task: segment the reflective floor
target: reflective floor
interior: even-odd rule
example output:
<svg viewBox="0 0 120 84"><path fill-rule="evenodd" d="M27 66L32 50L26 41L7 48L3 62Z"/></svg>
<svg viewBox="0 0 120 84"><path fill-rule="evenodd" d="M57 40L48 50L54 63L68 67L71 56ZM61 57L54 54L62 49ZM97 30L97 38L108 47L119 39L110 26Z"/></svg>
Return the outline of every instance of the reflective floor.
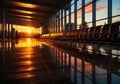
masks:
<svg viewBox="0 0 120 84"><path fill-rule="evenodd" d="M58 43L46 42L37 39L29 38L25 38L23 39L7 41L0 41L0 84L120 84L120 46L112 45L101 45L89 43L83 44L85 43L71 43L67 42L61 45L60 45L59 41Z"/></svg>

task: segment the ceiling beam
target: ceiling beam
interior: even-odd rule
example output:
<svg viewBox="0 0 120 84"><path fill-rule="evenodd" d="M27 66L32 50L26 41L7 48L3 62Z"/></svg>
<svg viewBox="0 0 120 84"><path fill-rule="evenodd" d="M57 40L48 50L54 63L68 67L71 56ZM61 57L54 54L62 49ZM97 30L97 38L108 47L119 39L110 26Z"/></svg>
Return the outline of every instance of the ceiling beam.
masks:
<svg viewBox="0 0 120 84"><path fill-rule="evenodd" d="M20 20L28 22L35 22L33 23L38 22L43 22L40 20L31 19L25 18L15 17L10 19L12 20L10 21L17 19L15 20Z"/></svg>
<svg viewBox="0 0 120 84"><path fill-rule="evenodd" d="M46 18L39 17L27 16L21 15L11 14L10 17L16 17L29 19L39 20L43 20L43 21L48 19Z"/></svg>
<svg viewBox="0 0 120 84"><path fill-rule="evenodd" d="M43 15L37 14L30 14L22 13L14 11L9 11L9 14L7 15L12 15L13 14L26 16L37 17L39 18L42 17L46 19L48 19L50 17L46 15L41 14Z"/></svg>
<svg viewBox="0 0 120 84"><path fill-rule="evenodd" d="M30 21L26 21L18 18L14 18L14 20L13 18L11 24L21 25L28 26L36 27L37 29L39 27L44 23L40 22Z"/></svg>
<svg viewBox="0 0 120 84"><path fill-rule="evenodd" d="M42 19L30 18L22 17L16 16L12 16L12 17L20 19L23 19L29 21L39 22L46 21L46 19L42 18Z"/></svg>
<svg viewBox="0 0 120 84"><path fill-rule="evenodd" d="M47 14L37 12L24 10L16 9L9 9L10 11L22 13L27 14L31 14L42 15L49 16L49 14L45 13Z"/></svg>
<svg viewBox="0 0 120 84"><path fill-rule="evenodd" d="M6 7L8 10L13 9L17 9L22 10L35 12L47 15L50 14L51 11L49 10L36 9L27 8L15 6L13 5L7 5L7 7Z"/></svg>
<svg viewBox="0 0 120 84"><path fill-rule="evenodd" d="M55 6L50 4L51 3L47 3L46 1L41 0L37 1L31 0L4 0L4 2L6 2L10 1L15 2L13 1L19 2L31 4L40 6L53 9L55 8ZM50 0L50 2L51 2L51 1Z"/></svg>

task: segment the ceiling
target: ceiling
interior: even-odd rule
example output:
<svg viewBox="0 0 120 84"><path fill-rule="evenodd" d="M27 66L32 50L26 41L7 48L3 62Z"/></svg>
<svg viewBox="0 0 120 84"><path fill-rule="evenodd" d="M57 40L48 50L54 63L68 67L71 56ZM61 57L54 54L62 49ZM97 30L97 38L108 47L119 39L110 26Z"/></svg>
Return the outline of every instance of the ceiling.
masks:
<svg viewBox="0 0 120 84"><path fill-rule="evenodd" d="M6 20L7 18L6 22L8 19L9 18L12 24L24 25L29 26L39 27L45 23L48 19L49 18L56 13L59 9L63 8L66 4L70 2L72 0L4 0L0 1L0 6L1 10L3 8L5 8L6 14Z"/></svg>

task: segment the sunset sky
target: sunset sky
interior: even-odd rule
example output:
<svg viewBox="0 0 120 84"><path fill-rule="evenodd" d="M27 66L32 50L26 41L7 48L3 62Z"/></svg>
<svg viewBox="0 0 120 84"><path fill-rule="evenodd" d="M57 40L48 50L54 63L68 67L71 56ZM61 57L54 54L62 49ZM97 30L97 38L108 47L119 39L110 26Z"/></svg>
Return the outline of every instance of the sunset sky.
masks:
<svg viewBox="0 0 120 84"><path fill-rule="evenodd" d="M96 3L96 19L98 20L103 18L107 18L107 17L108 13L107 15L108 2L107 1L109 0L98 0ZM85 7L85 21L87 22L91 22L92 20L92 4L91 4ZM112 11L113 16L118 15L120 15L120 6L118 2L120 1L118 0L113 0L112 4L113 8L112 7L113 13ZM81 10L78 10L77 15L78 13L77 18L78 20L77 21L79 25L81 22ZM103 20L105 21L101 21L97 22L97 25L101 25L102 24L107 23L107 20ZM82 2L81 1L83 0L79 0L77 5L78 9L81 8L81 4ZM113 18L113 22L115 22L120 21L120 17L116 17L118 18ZM85 0L85 4L92 2L92 0ZM74 21L74 17L72 14L72 19L71 19L73 23ZM74 9L72 6L72 11ZM91 24L90 25L91 27Z"/></svg>
<svg viewBox="0 0 120 84"><path fill-rule="evenodd" d="M19 32L24 32L28 34L35 34L40 33L41 35L42 31L41 28L37 28L28 26L17 25L13 25L13 29L14 28Z"/></svg>

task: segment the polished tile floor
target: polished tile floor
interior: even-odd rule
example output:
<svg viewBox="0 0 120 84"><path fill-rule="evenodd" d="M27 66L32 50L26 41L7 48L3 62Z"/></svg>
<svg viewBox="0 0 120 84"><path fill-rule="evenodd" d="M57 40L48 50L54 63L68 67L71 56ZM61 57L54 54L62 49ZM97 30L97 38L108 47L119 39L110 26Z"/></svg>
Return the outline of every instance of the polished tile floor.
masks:
<svg viewBox="0 0 120 84"><path fill-rule="evenodd" d="M23 39L7 41L0 41L0 84L120 84L120 63L119 59L120 53L120 48L119 46L115 46L101 45L99 49L99 55L97 50L96 52L94 49L97 49L97 44L92 45L94 44L89 43L85 45L86 48L84 53L82 50L83 45L82 43L76 44L78 43L74 43L69 47L68 45L70 44L65 43L65 46L56 45L51 43L50 44L42 41L42 43L40 40L31 38L25 38ZM93 55L93 51L97 53ZM112 57L108 57L108 56L108 55Z"/></svg>
<svg viewBox="0 0 120 84"><path fill-rule="evenodd" d="M50 57L50 53L48 47L42 47L42 43L35 39L31 39L30 38L26 39L21 39L18 41L2 42L1 41L0 48L1 46L0 51L0 84L62 84L71 83L68 79L64 77L61 79L59 79L59 76L57 74L59 70L58 70L59 68L54 64L53 63L49 57ZM62 77L62 72L61 75Z"/></svg>

